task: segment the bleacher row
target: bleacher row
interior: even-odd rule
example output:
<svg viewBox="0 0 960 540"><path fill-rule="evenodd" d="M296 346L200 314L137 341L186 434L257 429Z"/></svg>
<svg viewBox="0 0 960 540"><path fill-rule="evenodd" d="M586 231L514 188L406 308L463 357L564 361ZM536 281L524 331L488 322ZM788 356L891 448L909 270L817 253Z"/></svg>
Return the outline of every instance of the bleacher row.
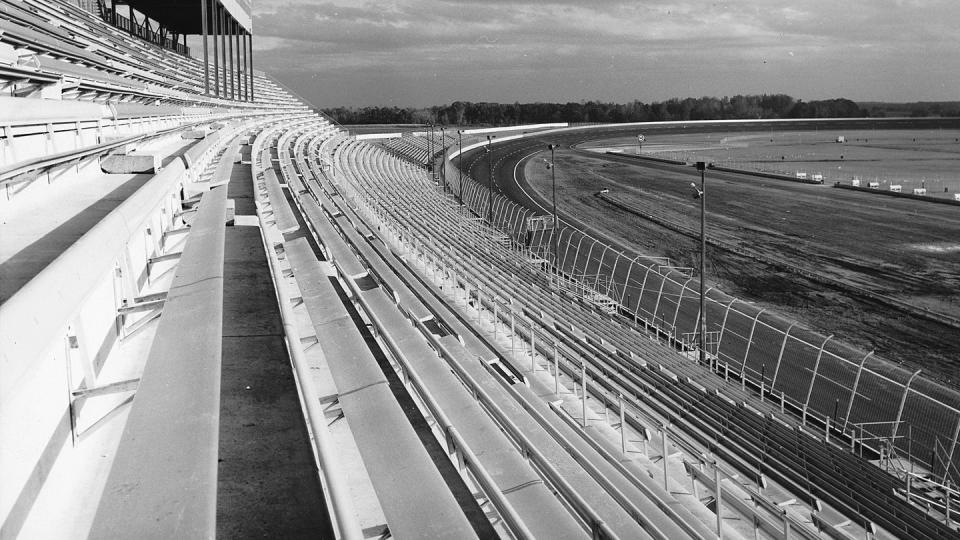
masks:
<svg viewBox="0 0 960 540"><path fill-rule="evenodd" d="M421 166L426 166L430 159L430 154L432 149L434 159L447 148L455 144L457 140L454 136L434 132L432 142L429 133L411 133L405 136L383 139L380 144L386 149L396 156Z"/></svg>
<svg viewBox="0 0 960 540"><path fill-rule="evenodd" d="M537 330L543 355L551 355L550 341L560 342L569 349L567 356L593 359L591 369L599 373L613 380L621 380L610 389L646 401L649 406L663 408L659 414L698 436L700 444L714 452L725 453L749 476L765 475L806 494L813 506L825 500L868 529L873 521L893 533L921 537L946 537L954 533L906 502L894 492L902 483L832 443L803 432L783 418L774 418L772 407L735 405L754 400L750 395L738 393L736 387L723 387L722 394L732 394L734 400L719 393L716 381L697 365L680 361L677 356L624 325L565 301L556 294L536 294L550 288L543 275L529 271L521 260L510 263L510 255L501 253L498 257L482 257L477 245L496 252L497 242L490 242L491 234L460 246L463 258L462 267L450 261L455 246L443 245L464 227L437 203L423 200L437 195L408 174L399 174L411 183L388 188L387 180L363 182L357 194L366 193L397 222L402 224L407 238L424 238L422 246L434 246L433 263L438 267L456 268L472 289L477 282L477 301L486 304L490 313L508 314L512 307L504 302L494 309L494 298L526 299L522 308L530 321L543 321ZM385 157L371 163L353 156L354 161L340 166L345 171L360 171L375 177L381 169L397 175ZM374 153L366 145L346 143L337 147L334 163L358 152ZM706 403L722 415L700 414ZM575 372L576 362L560 362ZM424 223L433 215L438 216L434 224ZM637 364L667 368L644 369ZM431 211L422 211L426 204L432 204Z"/></svg>
<svg viewBox="0 0 960 540"><path fill-rule="evenodd" d="M688 521L683 521L685 523Z"/></svg>
<svg viewBox="0 0 960 540"><path fill-rule="evenodd" d="M332 137L322 143L316 135L303 135L316 138L305 144L310 150L289 160L280 148L281 169L299 205L340 276L410 382L428 404L429 413L443 430L437 435L480 482L501 515L519 531L529 531L535 537L581 537L586 529L598 537L667 538L708 535L707 529L683 511L675 510L668 517L650 500L660 498L663 508L671 508L669 495L648 481L642 489L615 471L614 466L564 424L526 386L505 384L488 364L474 358L492 359L497 356L481 341L371 232L311 157L318 145L338 140ZM407 520L419 514L409 507L419 496L399 495L398 486L373 478L381 504L405 506L405 515L385 510L392 534L401 537ZM301 276L305 262L299 259L304 249L285 243L284 250L293 260L294 276ZM365 432L364 411L356 407L344 415ZM383 452L376 445L404 439L388 431L366 452ZM339 393L350 392L349 377L334 372ZM442 503L432 500L444 495L433 490L421 500L426 509ZM574 519L546 486L559 491L561 500L573 507ZM413 458L420 454L415 446L393 451ZM431 534L422 521L412 529L418 537ZM315 280L296 279L302 290L316 287ZM368 385L382 376L372 369ZM328 331L319 343L335 341ZM381 433L388 428L378 421L374 425ZM431 519L441 526L440 518L435 512ZM389 430L403 428L391 422ZM525 463L524 455L534 467Z"/></svg>
<svg viewBox="0 0 960 540"><path fill-rule="evenodd" d="M254 102L225 100L204 95L204 73L202 61L186 56L174 54L151 43L134 38L99 19L95 15L68 2L41 0L1 0L0 5L0 93L13 96L121 102L160 103L224 106L234 108L272 107L303 110L304 105L259 71L254 72Z"/></svg>

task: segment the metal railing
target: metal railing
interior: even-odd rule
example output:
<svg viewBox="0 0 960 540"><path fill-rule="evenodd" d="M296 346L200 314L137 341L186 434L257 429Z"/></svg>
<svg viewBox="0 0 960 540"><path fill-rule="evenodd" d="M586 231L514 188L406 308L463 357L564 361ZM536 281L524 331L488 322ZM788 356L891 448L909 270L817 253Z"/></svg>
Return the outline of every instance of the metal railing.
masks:
<svg viewBox="0 0 960 540"><path fill-rule="evenodd" d="M111 12L107 12L104 20L115 27L146 41L186 56L190 55L190 49L182 43L177 42L158 32L149 29L144 25L140 25L136 24L127 17Z"/></svg>

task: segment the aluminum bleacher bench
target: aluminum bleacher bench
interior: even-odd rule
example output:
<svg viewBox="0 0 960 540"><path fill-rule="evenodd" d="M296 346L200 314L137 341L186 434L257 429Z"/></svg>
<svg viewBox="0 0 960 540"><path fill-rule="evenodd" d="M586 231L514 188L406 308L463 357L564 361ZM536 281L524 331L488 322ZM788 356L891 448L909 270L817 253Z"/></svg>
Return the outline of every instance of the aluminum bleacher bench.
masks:
<svg viewBox="0 0 960 540"><path fill-rule="evenodd" d="M433 295L375 239L366 244L365 228L345 234L377 271L382 280L389 284L394 296L381 294L380 288L355 292L362 302L365 295L371 297L371 304L391 304L374 311L395 324L382 323L381 333L415 334L411 328L400 321L392 303L398 300L414 320L416 325L456 370L474 391L491 397L483 399L488 409L496 409L500 424L513 426L507 431L517 430L537 445L531 451L539 454L543 448L556 444L551 437L570 453L607 492L614 492L619 504L656 537L666 538L683 536L679 529L663 517L659 509L647 502L646 494L638 492L634 486L621 481L617 486L608 479L614 475L609 463L579 441L579 436L566 431L566 427L550 421L553 415L535 395L508 395L510 391L523 392L527 388L522 385L504 386L496 381L500 378L481 366L455 336L448 334L439 338L426 328L426 323L437 315L420 301L429 302ZM581 485L585 494L592 489L583 471L566 457L554 452L548 460L573 484ZM422 358L433 358L434 363L439 362L427 347L419 354L407 354L411 362L423 362ZM484 438L466 437L482 448L491 443ZM490 420L482 418L468 423L467 434L473 434L477 423ZM600 508L607 494L587 498ZM422 372L429 376L447 371L436 367ZM488 449L478 455L488 463L492 455ZM443 321L445 327L458 326L454 317ZM532 511L528 502L520 513ZM491 470L498 471L503 466L494 464ZM440 392L450 400L449 390ZM530 414L538 418L537 423L532 423ZM462 406L443 409L459 411ZM542 405L537 413L534 401ZM414 348L410 339L402 341ZM417 292L413 295L408 287L414 287ZM488 349L481 357L491 356ZM341 208L348 215L351 211L347 208ZM671 533L659 532L664 527ZM437 309L446 310L431 302ZM353 223L359 222L359 218L353 218ZM516 406L519 399L523 407ZM633 535L640 534L638 530L634 530ZM375 312L370 318L378 318Z"/></svg>
<svg viewBox="0 0 960 540"><path fill-rule="evenodd" d="M339 401L379 500L392 535L399 538L475 538L474 531L392 393L386 378L335 288L314 255L306 239L301 237L285 243L285 250L301 292L303 300L337 388Z"/></svg>
<svg viewBox="0 0 960 540"><path fill-rule="evenodd" d="M281 233L289 233L297 230L299 225L287 201L274 169L271 167L264 170L263 177L266 190L269 198L270 208L277 227Z"/></svg>
<svg viewBox="0 0 960 540"><path fill-rule="evenodd" d="M91 529L90 538L215 537L221 352L224 240L225 236L226 186L204 193L175 274L133 404Z"/></svg>

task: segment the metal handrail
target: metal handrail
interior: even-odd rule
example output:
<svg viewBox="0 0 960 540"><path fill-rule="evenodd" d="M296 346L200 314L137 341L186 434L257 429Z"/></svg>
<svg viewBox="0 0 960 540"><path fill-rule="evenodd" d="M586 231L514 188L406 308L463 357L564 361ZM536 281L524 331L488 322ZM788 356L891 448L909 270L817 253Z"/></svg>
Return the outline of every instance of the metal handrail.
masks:
<svg viewBox="0 0 960 540"><path fill-rule="evenodd" d="M136 135L114 141L67 151L51 155L24 161L0 169L0 185L16 183L16 178L32 171L49 168L59 164L81 159L92 155L105 153L115 148L149 137L162 134L180 128L180 127L154 133Z"/></svg>
<svg viewBox="0 0 960 540"><path fill-rule="evenodd" d="M8 184L17 183L17 177L36 170L46 169L61 164L108 152L115 148L144 139L162 136L178 131L209 123L209 119L184 124L174 127L160 130L153 132L134 135L121 139L113 141L66 151L42 157L26 160L0 169L0 186Z"/></svg>

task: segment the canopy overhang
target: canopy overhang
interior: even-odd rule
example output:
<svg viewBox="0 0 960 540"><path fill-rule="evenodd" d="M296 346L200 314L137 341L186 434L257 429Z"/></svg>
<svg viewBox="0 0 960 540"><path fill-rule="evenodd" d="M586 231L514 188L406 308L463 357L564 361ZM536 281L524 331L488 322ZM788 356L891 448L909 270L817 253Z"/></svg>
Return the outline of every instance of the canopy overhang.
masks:
<svg viewBox="0 0 960 540"><path fill-rule="evenodd" d="M160 23L169 30L180 34L197 35L202 34L202 0L121 0L115 3L126 3L139 12ZM226 11L247 33L252 34L252 0L206 0L208 6L217 1Z"/></svg>

